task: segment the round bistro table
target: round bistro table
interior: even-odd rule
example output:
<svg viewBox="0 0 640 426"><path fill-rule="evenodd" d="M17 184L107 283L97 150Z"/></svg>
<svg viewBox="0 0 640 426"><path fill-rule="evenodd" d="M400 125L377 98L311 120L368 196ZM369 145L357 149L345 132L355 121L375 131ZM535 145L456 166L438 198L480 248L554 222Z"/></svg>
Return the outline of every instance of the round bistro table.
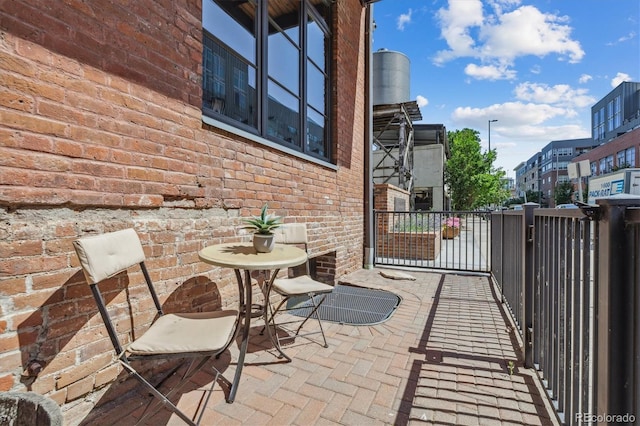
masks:
<svg viewBox="0 0 640 426"><path fill-rule="evenodd" d="M252 288L251 271L271 271L265 294L265 301L268 301L269 293L273 281L281 269L299 265L307 261L307 253L302 249L291 245L277 244L270 253L258 253L251 242L248 243L227 243L208 246L199 251L198 255L201 261L216 266L230 268L234 270L238 284L240 311L243 318L243 331L236 371L227 402L232 403L235 398L244 363L244 359L247 352L251 318L255 316L264 316L265 325L268 324L268 309L264 306L257 306L252 303ZM276 339L272 335L268 326L266 326L269 338L281 355L290 361L289 357L283 353Z"/></svg>

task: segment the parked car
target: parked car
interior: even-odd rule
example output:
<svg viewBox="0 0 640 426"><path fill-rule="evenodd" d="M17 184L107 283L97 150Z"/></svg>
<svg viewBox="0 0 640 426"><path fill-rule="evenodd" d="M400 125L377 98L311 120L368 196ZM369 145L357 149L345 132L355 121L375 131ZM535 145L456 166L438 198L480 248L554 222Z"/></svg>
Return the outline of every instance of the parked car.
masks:
<svg viewBox="0 0 640 426"><path fill-rule="evenodd" d="M579 207L574 204L560 204L555 207L557 209L576 209Z"/></svg>

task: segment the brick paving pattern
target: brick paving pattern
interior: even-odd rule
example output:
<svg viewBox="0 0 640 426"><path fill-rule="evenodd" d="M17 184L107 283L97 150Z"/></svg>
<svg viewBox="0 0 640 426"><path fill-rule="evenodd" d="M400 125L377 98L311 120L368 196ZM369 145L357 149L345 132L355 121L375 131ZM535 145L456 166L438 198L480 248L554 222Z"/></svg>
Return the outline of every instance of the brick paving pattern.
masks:
<svg viewBox="0 0 640 426"><path fill-rule="evenodd" d="M205 407L203 399L214 377L208 369L199 374L174 398L189 415L202 415L201 425L373 425L380 424L541 425L558 424L548 402L541 394L533 372L523 368L515 350L515 336L494 296L487 277L409 271L416 281L384 279L376 269L358 271L342 279L343 283L386 289L402 297L401 305L388 321L372 326L352 326L325 322L329 349L301 338L284 349L294 359L290 364L279 361L266 337L260 335L263 321L253 320L249 349L237 397L232 405L224 401L229 386L216 384ZM83 414L81 405L65 413L66 424L115 425L133 424L141 415L150 399L134 392ZM227 379L232 379L238 350L235 344L214 363ZM179 425L183 422L167 410L159 407L147 423L155 425ZM115 397L104 394L105 401ZM171 386L171 377L163 386ZM107 392L118 392L116 386Z"/></svg>

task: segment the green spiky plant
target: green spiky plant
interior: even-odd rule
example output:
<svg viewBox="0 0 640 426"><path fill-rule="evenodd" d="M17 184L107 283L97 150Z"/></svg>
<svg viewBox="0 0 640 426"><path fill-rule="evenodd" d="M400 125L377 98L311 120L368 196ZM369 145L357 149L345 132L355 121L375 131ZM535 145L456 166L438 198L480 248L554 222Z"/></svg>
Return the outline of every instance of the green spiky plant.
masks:
<svg viewBox="0 0 640 426"><path fill-rule="evenodd" d="M267 214L268 205L266 203L262 208L260 216L254 216L249 219L245 219L244 221L247 225L244 226L243 229L248 229L253 230L254 233L265 235L270 235L274 232L271 232L276 229L282 225L281 217L271 214Z"/></svg>

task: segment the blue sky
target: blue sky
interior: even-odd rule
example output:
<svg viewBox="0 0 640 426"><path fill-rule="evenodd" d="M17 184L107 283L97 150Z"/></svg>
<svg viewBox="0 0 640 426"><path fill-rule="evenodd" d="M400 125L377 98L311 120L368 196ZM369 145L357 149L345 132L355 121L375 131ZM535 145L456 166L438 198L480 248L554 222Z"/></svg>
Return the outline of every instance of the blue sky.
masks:
<svg viewBox="0 0 640 426"><path fill-rule="evenodd" d="M498 156L495 165L505 170L508 176L515 177L514 167L529 158L552 140L591 137L591 107L622 81L640 81L640 0L383 0L373 4L376 29L373 34L373 51L383 48L403 53L409 57L411 65L410 91L412 100L417 100L425 123L444 124L449 131L467 128L478 129L484 150L488 144L488 120L499 120L491 124L491 148L497 150Z"/></svg>

